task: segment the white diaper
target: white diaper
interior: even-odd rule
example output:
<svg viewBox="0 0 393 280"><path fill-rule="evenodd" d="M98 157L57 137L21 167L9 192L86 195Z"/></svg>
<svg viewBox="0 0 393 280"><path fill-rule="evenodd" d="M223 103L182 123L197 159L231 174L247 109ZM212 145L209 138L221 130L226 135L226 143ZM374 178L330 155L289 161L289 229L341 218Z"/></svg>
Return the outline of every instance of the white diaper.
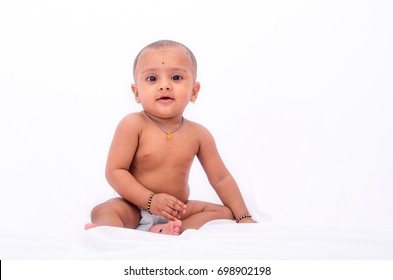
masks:
<svg viewBox="0 0 393 280"><path fill-rule="evenodd" d="M136 229L139 230L144 231L148 231L149 228L154 225L159 224L164 224L169 222L170 220L167 219L160 216L150 214L144 209L140 209L141 218L140 223L137 227Z"/></svg>

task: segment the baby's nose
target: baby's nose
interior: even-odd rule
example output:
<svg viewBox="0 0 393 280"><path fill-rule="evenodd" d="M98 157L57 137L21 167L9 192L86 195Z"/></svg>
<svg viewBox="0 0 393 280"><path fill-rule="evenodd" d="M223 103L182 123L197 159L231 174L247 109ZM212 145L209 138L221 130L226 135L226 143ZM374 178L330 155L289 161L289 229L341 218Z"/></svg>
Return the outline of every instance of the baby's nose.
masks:
<svg viewBox="0 0 393 280"><path fill-rule="evenodd" d="M159 88L160 90L161 91L166 90L170 90L171 88L170 84L168 83L163 83L165 84L161 84Z"/></svg>

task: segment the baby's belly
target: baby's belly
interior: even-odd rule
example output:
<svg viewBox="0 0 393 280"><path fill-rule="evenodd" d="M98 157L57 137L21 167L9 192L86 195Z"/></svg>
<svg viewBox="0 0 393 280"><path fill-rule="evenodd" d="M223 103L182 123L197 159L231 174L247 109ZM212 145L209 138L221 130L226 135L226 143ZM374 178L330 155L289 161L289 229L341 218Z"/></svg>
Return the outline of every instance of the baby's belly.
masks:
<svg viewBox="0 0 393 280"><path fill-rule="evenodd" d="M140 183L145 187L153 192L158 193L165 193L171 195L184 202L188 201L189 195L190 195L190 191L187 179L189 177L175 176L162 175L160 176L155 175L135 176L139 183Z"/></svg>

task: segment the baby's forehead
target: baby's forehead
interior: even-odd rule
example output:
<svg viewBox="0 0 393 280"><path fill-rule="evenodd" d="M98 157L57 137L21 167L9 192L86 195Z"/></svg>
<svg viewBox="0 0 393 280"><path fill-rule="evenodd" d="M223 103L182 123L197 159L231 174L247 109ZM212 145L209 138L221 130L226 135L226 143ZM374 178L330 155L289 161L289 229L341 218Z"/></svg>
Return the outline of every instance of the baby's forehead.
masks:
<svg viewBox="0 0 393 280"><path fill-rule="evenodd" d="M194 64L191 56L187 49L181 46L164 46L166 47L154 48L146 48L140 53L135 66L137 72L139 72L146 67L150 67L149 64L160 65L164 65L168 63L181 63L185 68L190 68L193 73L196 74L196 68Z"/></svg>
<svg viewBox="0 0 393 280"><path fill-rule="evenodd" d="M175 58L177 59L188 58L192 64L192 60L190 55L186 49L184 47L180 46L165 46L167 47L155 48L147 48L142 51L139 56L138 63L141 59L141 58L145 59L145 58L154 60L154 58L161 59L171 59Z"/></svg>

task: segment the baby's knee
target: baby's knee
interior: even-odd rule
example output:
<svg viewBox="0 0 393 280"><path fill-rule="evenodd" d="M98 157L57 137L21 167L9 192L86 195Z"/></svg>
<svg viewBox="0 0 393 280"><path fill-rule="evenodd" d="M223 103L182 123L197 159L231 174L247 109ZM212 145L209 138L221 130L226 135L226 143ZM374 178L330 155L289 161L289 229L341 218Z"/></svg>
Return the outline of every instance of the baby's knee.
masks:
<svg viewBox="0 0 393 280"><path fill-rule="evenodd" d="M134 228L139 224L140 218L140 210L136 206L121 198L114 198L105 202L94 207L91 212L91 218L92 222L95 222L107 225L114 225L123 227Z"/></svg>
<svg viewBox="0 0 393 280"><path fill-rule="evenodd" d="M119 204L120 200L121 199L115 198L111 199L110 199L102 203L97 205L92 209L91 213L91 217L96 217L101 215L107 212L111 212L116 211L117 207L118 208L117 204Z"/></svg>
<svg viewBox="0 0 393 280"><path fill-rule="evenodd" d="M105 202L95 206L91 211L91 217L94 221L94 217L95 218L99 216L104 212L108 210L108 207L107 202Z"/></svg>

